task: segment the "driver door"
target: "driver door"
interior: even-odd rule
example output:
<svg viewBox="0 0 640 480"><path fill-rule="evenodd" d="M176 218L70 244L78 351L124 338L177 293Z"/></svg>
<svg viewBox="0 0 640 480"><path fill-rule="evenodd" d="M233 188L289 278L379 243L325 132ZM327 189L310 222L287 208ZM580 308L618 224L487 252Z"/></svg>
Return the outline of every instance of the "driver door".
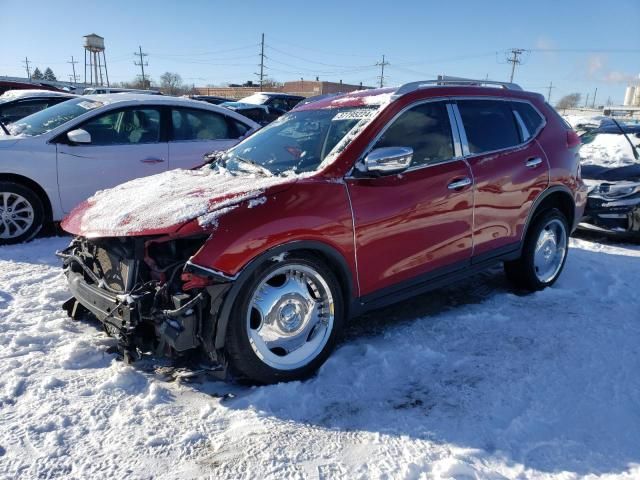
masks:
<svg viewBox="0 0 640 480"><path fill-rule="evenodd" d="M353 211L359 280L361 293L365 298L374 292L386 294L427 278L430 273L437 274L469 265L472 250L473 194L472 174L469 167L456 150L447 106L444 101L432 101L412 107L395 119L384 131L372 148L393 147L411 147L413 151L412 165L402 173L379 176L358 176L346 179Z"/></svg>
<svg viewBox="0 0 640 480"><path fill-rule="evenodd" d="M167 171L168 145L161 138L161 115L158 107L135 107L112 110L97 116L76 127L87 131L91 136L91 142L87 144L75 144L66 140L66 133L57 144L58 180L62 207L65 212L69 212L75 206L99 190L113 187L129 180Z"/></svg>

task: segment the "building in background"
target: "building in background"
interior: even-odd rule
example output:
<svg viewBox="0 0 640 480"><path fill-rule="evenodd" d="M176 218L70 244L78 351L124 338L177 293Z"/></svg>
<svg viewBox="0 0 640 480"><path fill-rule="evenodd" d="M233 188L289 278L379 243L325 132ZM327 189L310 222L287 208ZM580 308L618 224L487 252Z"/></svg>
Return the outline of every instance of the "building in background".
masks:
<svg viewBox="0 0 640 480"><path fill-rule="evenodd" d="M288 81L281 84L266 86L263 91L290 93L307 97L333 93L347 93L359 90L374 88L369 86L347 84L342 82L312 81L303 79L295 81ZM195 94L200 95L218 96L227 98L238 99L248 96L259 91L259 84L242 86L238 85L234 85L227 87L194 87Z"/></svg>

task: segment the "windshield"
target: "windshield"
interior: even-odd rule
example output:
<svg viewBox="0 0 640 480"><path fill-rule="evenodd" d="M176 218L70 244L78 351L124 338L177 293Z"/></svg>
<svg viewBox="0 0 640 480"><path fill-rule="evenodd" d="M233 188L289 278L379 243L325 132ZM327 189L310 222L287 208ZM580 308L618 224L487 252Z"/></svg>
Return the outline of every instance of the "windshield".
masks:
<svg viewBox="0 0 640 480"><path fill-rule="evenodd" d="M269 100L269 96L260 93L256 93L244 98L243 98L237 101L240 103L247 103L252 104L261 105L265 103Z"/></svg>
<svg viewBox="0 0 640 480"><path fill-rule="evenodd" d="M229 151L222 157L225 167L231 170L244 170L248 169L259 170L275 175L287 175L315 171L323 161L343 150L350 142L373 118L379 107L375 106L366 107L350 107L331 109L295 111L285 115L253 135Z"/></svg>
<svg viewBox="0 0 640 480"><path fill-rule="evenodd" d="M8 126L8 128L12 135L33 136L44 134L57 127L72 120L89 111L101 107L105 103L82 98L76 98L55 105L28 116Z"/></svg>

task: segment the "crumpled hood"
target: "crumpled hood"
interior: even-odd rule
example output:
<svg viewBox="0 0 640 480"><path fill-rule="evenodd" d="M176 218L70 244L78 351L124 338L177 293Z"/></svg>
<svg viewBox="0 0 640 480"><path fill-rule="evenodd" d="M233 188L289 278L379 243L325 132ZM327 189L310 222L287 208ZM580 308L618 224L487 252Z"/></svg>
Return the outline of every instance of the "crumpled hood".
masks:
<svg viewBox="0 0 640 480"><path fill-rule="evenodd" d="M590 180L599 180L605 182L630 181L640 181L640 163L618 167L611 167L596 165L582 165L582 178Z"/></svg>
<svg viewBox="0 0 640 480"><path fill-rule="evenodd" d="M263 195L268 190L270 194L296 183L295 177L268 177L245 173L232 173L223 169L212 169L209 165L196 170L174 170L127 182L111 189L100 191L76 207L61 223L64 230L73 234L88 237L110 237L172 234L192 220L201 219L202 228L214 227L216 212L227 211L243 201Z"/></svg>

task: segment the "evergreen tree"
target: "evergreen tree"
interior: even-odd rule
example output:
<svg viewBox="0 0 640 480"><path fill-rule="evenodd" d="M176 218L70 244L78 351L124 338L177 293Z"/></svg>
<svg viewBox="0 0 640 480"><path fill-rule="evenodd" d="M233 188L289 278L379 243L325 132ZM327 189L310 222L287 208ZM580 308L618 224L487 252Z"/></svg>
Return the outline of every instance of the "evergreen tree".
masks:
<svg viewBox="0 0 640 480"><path fill-rule="evenodd" d="M44 76L37 66L31 75L31 79L34 80L40 80L44 79Z"/></svg>
<svg viewBox="0 0 640 480"><path fill-rule="evenodd" d="M44 80L52 81L56 81L57 79L55 75L52 70L48 67L47 67L44 73Z"/></svg>

